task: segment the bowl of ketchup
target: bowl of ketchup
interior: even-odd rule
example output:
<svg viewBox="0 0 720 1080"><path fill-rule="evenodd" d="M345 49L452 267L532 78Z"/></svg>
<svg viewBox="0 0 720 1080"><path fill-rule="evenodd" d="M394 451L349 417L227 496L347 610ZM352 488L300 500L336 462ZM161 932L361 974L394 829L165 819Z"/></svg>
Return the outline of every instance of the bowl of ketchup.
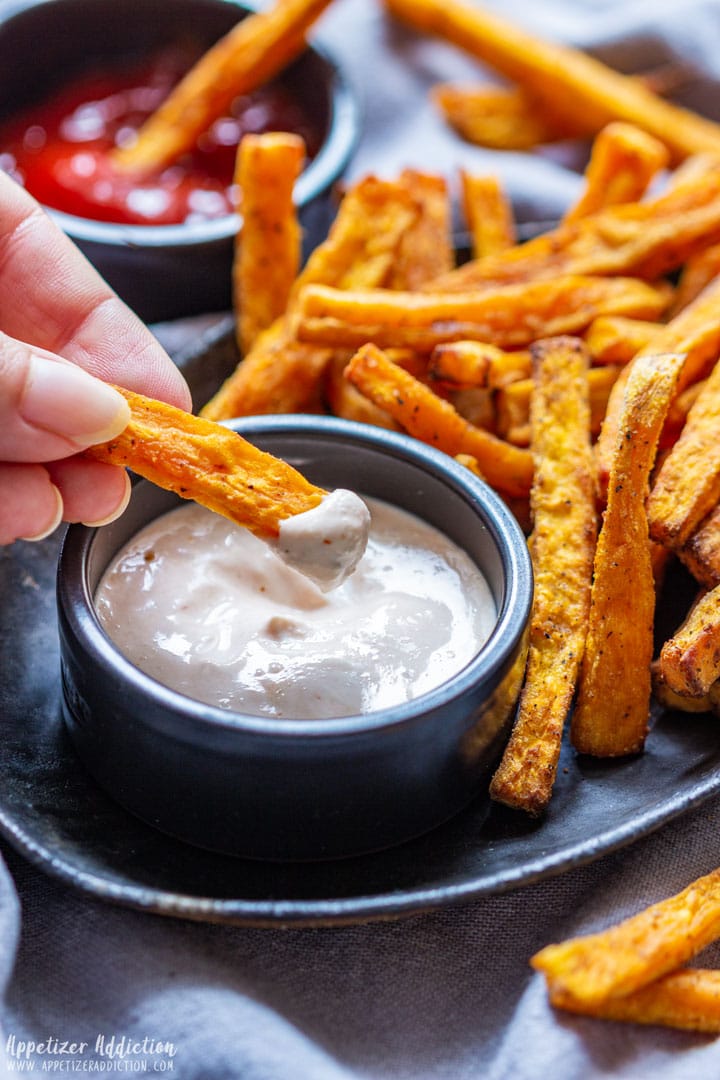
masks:
<svg viewBox="0 0 720 1080"><path fill-rule="evenodd" d="M0 16L0 168L21 183L50 213L119 294L147 322L225 309L230 303L232 250L240 220L233 210L232 176L238 143L244 134L280 130L303 136L308 159L295 191L306 244L313 247L326 231L331 216L330 191L350 158L357 134L356 98L336 62L320 47L312 45L278 77L235 101L227 115L219 117L192 150L154 175L137 179L111 167L109 151L128 142L197 59L254 7L231 0L19 0Z"/></svg>

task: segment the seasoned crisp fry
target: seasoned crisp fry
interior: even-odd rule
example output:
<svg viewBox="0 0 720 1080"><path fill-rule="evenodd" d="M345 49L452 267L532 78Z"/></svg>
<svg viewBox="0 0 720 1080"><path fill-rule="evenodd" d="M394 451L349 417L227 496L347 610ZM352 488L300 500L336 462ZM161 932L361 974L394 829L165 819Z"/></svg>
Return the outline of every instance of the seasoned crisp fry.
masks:
<svg viewBox="0 0 720 1080"><path fill-rule="evenodd" d="M657 322L629 318L621 316L600 316L592 322L583 337L589 350L594 364L616 364L623 365L630 362L639 352L647 347L661 328Z"/></svg>
<svg viewBox="0 0 720 1080"><path fill-rule="evenodd" d="M680 312L696 299L712 280L720 274L720 244L713 244L691 256L686 262L682 269L670 312L671 317Z"/></svg>
<svg viewBox="0 0 720 1080"><path fill-rule="evenodd" d="M430 283L430 290L464 292L468 289L566 274L634 275L653 281L686 262L693 254L720 239L720 160L702 161L702 168L695 168L682 183L674 184L660 197L609 208L574 222L566 223L516 247L479 260L472 260Z"/></svg>
<svg viewBox="0 0 720 1080"><path fill-rule="evenodd" d="M651 664L652 693L656 700L666 709L697 714L717 711L718 700L716 687L704 695L692 696L677 693L670 688L663 678L658 659Z"/></svg>
<svg viewBox="0 0 720 1080"><path fill-rule="evenodd" d="M355 288L370 288L385 284L391 274L402 238L415 223L420 212L418 201L403 183L368 176L353 186L342 199L326 240L312 251L295 285L295 294L306 285L313 283L330 285L340 289Z"/></svg>
<svg viewBox="0 0 720 1080"><path fill-rule="evenodd" d="M530 405L534 388L533 379L519 379L498 390L496 398L497 424L498 434L509 441L522 445L526 443L523 433L529 423ZM602 367L589 369L588 376L590 415L590 431L593 436L597 435L601 427L612 388L619 375L621 367L612 365L607 365Z"/></svg>
<svg viewBox="0 0 720 1080"><path fill-rule="evenodd" d="M450 207L447 186L443 178L406 168L401 174L399 183L417 203L417 218L403 233L398 244L390 273L384 285L392 289L414 290L419 288L443 273L448 272L454 265Z"/></svg>
<svg viewBox="0 0 720 1080"><path fill-rule="evenodd" d="M699 297L667 324L659 328L656 336L641 350L636 359L624 368L612 390L605 419L596 447L596 457L600 487L603 491L607 483L610 459L613 452L617 436L619 415L627 382L634 365L641 357L655 353L682 353L686 357L678 381L676 393L680 393L692 383L704 376L709 365L715 361L720 351L720 320L717 315L720 298L720 279L716 279L702 292ZM655 531L651 534L657 539ZM706 506L704 513L711 507Z"/></svg>
<svg viewBox="0 0 720 1080"><path fill-rule="evenodd" d="M422 383L393 363L374 345L366 345L357 352L346 369L346 375L359 390L392 416L411 434L453 456L464 453L475 457L479 468L490 485L511 496L525 496L530 490L533 469L532 454L502 442L490 433L474 426L460 416L451 404L441 399Z"/></svg>
<svg viewBox="0 0 720 1080"><path fill-rule="evenodd" d="M638 80L614 71L595 58L569 47L540 40L478 5L460 0L384 0L390 12L419 30L445 38L496 70L548 105L553 114L564 116L570 122L599 129L612 120L625 120L649 132L666 144L676 161L699 151L720 153L720 127L696 114L663 101Z"/></svg>
<svg viewBox="0 0 720 1080"><path fill-rule="evenodd" d="M162 169L194 146L198 138L229 108L236 97L250 92L276 75L303 50L307 31L328 5L331 0L276 0L275 5L266 12L248 15L203 55L140 129L134 142L128 146L114 151L112 157L117 168L143 175Z"/></svg>
<svg viewBox="0 0 720 1080"><path fill-rule="evenodd" d="M531 416L534 475L531 497L533 528L531 546L535 584L526 675L512 734L490 786L491 798L534 815L540 814L550 800L556 774L564 723L574 694L577 673L583 652L590 599L590 584L596 536L594 469L590 440L587 375L588 357L581 343L573 339L551 339L533 346L535 388L532 399Z"/></svg>
<svg viewBox="0 0 720 1080"><path fill-rule="evenodd" d="M596 551L588 633L571 728L572 743L579 752L602 756L619 756L639 751L644 745L649 713L655 591L645 506L645 498L659 438L684 357L672 355L645 357L635 362L628 382L608 488L608 501Z"/></svg>
<svg viewBox="0 0 720 1080"><path fill-rule="evenodd" d="M720 410L720 364L716 364L688 413L686 422L678 439L665 458L657 474L648 502L648 516L652 538L663 544L676 550L682 548L703 520L714 508L720 499L720 444L717 427ZM716 292L720 294L720 278ZM719 333L717 325L714 332Z"/></svg>
<svg viewBox="0 0 720 1080"><path fill-rule="evenodd" d="M612 205L635 202L643 196L651 180L668 164L669 156L665 145L653 136L631 124L617 121L607 125L597 135L593 143L590 160L585 171L585 188L580 198L563 217L566 222L580 219Z"/></svg>
<svg viewBox="0 0 720 1080"><path fill-rule="evenodd" d="M504 351L495 346L473 341L458 341L439 345L433 350L428 367L428 373L431 379L448 383L457 388L467 388L486 387L491 390L497 390L515 381L529 377L531 370L531 358L528 350Z"/></svg>
<svg viewBox="0 0 720 1080"><path fill-rule="evenodd" d="M677 555L699 583L709 589L713 589L720 584L720 502L704 520L678 551Z"/></svg>
<svg viewBox="0 0 720 1080"><path fill-rule="evenodd" d="M694 882L681 892L650 907L617 925L602 932L547 946L531 958L531 965L545 975L551 997L589 1006L628 996L678 968L720 935L720 870L716 870Z"/></svg>
<svg viewBox="0 0 720 1080"><path fill-rule="evenodd" d="M233 293L238 329L238 342L242 356L250 351L260 332L268 328L285 311L293 283L299 270L301 253L301 233L293 201L294 186L302 168L305 155L304 141L298 136L284 133L269 133L258 135L248 134L242 138L237 155L235 181L240 194L240 206L243 222L236 247L233 268Z"/></svg>
<svg viewBox="0 0 720 1080"><path fill-rule="evenodd" d="M504 348L524 347L536 339L581 330L600 313L628 314L643 318L658 317L666 305L667 293L635 279L569 276L466 293L394 292L389 290L341 290L320 286L306 286L299 295L293 326L298 339L340 347L359 347L370 340L380 347L408 346L429 352L440 343L469 339L494 344Z"/></svg>
<svg viewBox="0 0 720 1080"><path fill-rule="evenodd" d="M479 258L505 250L514 246L516 240L514 219L511 207L498 177L490 175L479 175L461 168L460 173L462 202L465 220L471 234L473 257Z"/></svg>
<svg viewBox="0 0 720 1080"><path fill-rule="evenodd" d="M720 971L709 969L683 969L666 975L633 993L594 1004L588 1004L559 994L550 1000L553 1006L583 1015L614 1021L626 1021L648 1025L656 1025L711 1034L720 1033Z"/></svg>
<svg viewBox="0 0 720 1080"><path fill-rule="evenodd" d="M659 665L662 678L669 688L676 693L694 696L705 694L720 677L720 586L698 597L680 628L662 646L659 658Z"/></svg>
<svg viewBox="0 0 720 1080"><path fill-rule="evenodd" d="M432 99L447 121L464 139L477 145L500 150L528 150L536 146L589 135L593 128L555 116L545 102L540 102L521 89L506 89L491 85L474 85L438 84L431 89Z"/></svg>
<svg viewBox="0 0 720 1080"><path fill-rule="evenodd" d="M386 411L376 405L364 395L360 393L344 375L345 369L352 356L351 352L336 351L326 373L325 394L328 406L333 414L342 418L398 431L401 427Z"/></svg>
<svg viewBox="0 0 720 1080"><path fill-rule="evenodd" d="M96 460L127 467L161 487L193 500L243 526L262 538L277 537L281 520L317 506L325 493L286 463L260 450L228 428L194 416L174 407L117 387L132 409L130 423L120 435L106 443L91 447L84 453Z"/></svg>

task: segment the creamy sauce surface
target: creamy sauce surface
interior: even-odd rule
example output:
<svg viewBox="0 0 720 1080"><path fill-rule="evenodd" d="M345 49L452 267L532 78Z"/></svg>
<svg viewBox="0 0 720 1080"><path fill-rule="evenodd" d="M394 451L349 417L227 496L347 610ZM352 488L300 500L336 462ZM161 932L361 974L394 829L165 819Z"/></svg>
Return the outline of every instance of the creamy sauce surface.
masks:
<svg viewBox="0 0 720 1080"><path fill-rule="evenodd" d="M354 573L335 589L326 593L246 530L197 505L188 504L166 514L139 532L111 563L96 591L96 609L106 631L129 660L160 682L198 701L252 715L302 719L330 718L365 713L405 702L443 683L470 661L496 625L496 608L487 582L470 558L441 533L414 516L378 500L368 499L372 522L367 548Z"/></svg>

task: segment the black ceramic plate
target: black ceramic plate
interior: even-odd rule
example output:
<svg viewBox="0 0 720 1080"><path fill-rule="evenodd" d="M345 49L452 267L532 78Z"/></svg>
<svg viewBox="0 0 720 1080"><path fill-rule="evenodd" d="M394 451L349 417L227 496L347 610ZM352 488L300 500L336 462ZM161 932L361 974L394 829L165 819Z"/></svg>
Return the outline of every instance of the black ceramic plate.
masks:
<svg viewBox="0 0 720 1080"><path fill-rule="evenodd" d="M65 734L59 715L60 683L54 588L59 539L53 537L39 544L18 544L0 551L0 714L4 728L0 761L0 830L14 847L51 875L96 897L156 913L210 921L264 925L332 924L407 914L462 902L546 878L625 846L720 791L720 749L716 719L666 713L656 715L644 755L605 764L575 757L568 747L563 751L556 790L547 816L537 823L495 805L489 812L483 798L441 828L406 845L374 855L331 863L273 864L245 861L204 852L168 838L129 815L104 795L81 766ZM212 389L234 361L227 328L222 326L183 359L199 400L205 396L204 379ZM662 632L673 628L693 588L690 581L676 574L661 600Z"/></svg>

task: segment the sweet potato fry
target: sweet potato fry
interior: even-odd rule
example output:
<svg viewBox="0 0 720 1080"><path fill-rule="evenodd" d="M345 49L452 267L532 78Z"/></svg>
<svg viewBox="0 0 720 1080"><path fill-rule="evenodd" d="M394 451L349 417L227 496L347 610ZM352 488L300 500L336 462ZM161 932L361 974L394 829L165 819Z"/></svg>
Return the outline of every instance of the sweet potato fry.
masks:
<svg viewBox="0 0 720 1080"><path fill-rule="evenodd" d="M298 339L338 347L359 347L370 340L380 347L407 346L426 351L448 341L476 340L506 348L524 347L537 339L581 330L600 313L626 314L644 318L658 317L668 302L666 292L634 279L569 276L466 293L395 292L388 290L341 290L320 286L306 286L299 295L293 325Z"/></svg>
<svg viewBox="0 0 720 1080"><path fill-rule="evenodd" d="M571 727L571 740L578 751L598 756L619 756L640 751L644 744L649 713L655 591L645 506L649 475L654 461L658 441L684 357L672 354L658 357L644 357L633 364L632 375L628 381L608 487L608 502L596 550L588 632Z"/></svg>
<svg viewBox="0 0 720 1080"><path fill-rule="evenodd" d="M663 195L639 202L614 206L573 222L566 223L511 249L479 260L471 260L431 283L430 290L464 292L469 289L567 274L636 275L652 282L682 265L697 252L720 239L720 160L702 160L702 168L695 167L682 183L672 184Z"/></svg>
<svg viewBox="0 0 720 1080"><path fill-rule="evenodd" d="M612 998L596 1004L589 1004L559 995L550 999L553 1006L584 1015L606 1020L656 1025L711 1034L720 1033L720 971L709 969L688 969L673 972L628 995Z"/></svg>
<svg viewBox="0 0 720 1080"><path fill-rule="evenodd" d="M685 263L682 269L669 315L673 317L693 302L720 272L720 244L713 244L691 256Z"/></svg>
<svg viewBox="0 0 720 1080"><path fill-rule="evenodd" d="M454 266L454 252L452 239L450 206L446 181L440 177L405 168L398 181L417 204L417 214L415 220L401 235L389 274L385 283L388 288L411 290L419 288Z"/></svg>
<svg viewBox="0 0 720 1080"><path fill-rule="evenodd" d="M681 160L689 154L702 151L720 153L720 127L698 115L663 101L638 80L614 71L595 58L569 47L540 40L480 6L459 0L384 0L390 12L418 30L445 38L496 70L548 105L553 114L564 116L570 122L599 129L612 120L625 120L649 132L666 144L675 160Z"/></svg>
<svg viewBox="0 0 720 1080"><path fill-rule="evenodd" d="M346 370L346 377L365 395L402 425L411 435L440 449L454 457L464 453L475 457L479 468L489 484L510 496L526 496L530 489L533 469L532 455L527 451L510 446L486 431L475 427L461 417L449 402L444 401L418 380L390 361L384 353L371 343L361 348L353 357Z"/></svg>
<svg viewBox="0 0 720 1080"><path fill-rule="evenodd" d="M658 332L640 352L637 358L624 368L612 390L605 419L596 447L596 456L600 488L603 492L607 483L610 459L616 443L619 415L627 382L635 362L641 357L654 353L682 353L686 357L675 389L678 394L691 384L704 376L708 368L717 358L720 351L720 321L717 316L720 299L720 278L710 284L692 303L667 324L659 328ZM696 519L686 533L686 537L700 519ZM701 516L711 508L706 505ZM675 469L670 465L667 475ZM653 538L659 538L653 528Z"/></svg>
<svg viewBox="0 0 720 1080"><path fill-rule="evenodd" d="M693 605L686 618L670 639L664 643L660 652L659 665L662 678L669 688L676 693L694 696L706 694L720 677L720 586L700 596Z"/></svg>
<svg viewBox="0 0 720 1080"><path fill-rule="evenodd" d="M599 933L575 938L545 947L531 958L531 965L545 975L551 999L591 1006L628 996L678 968L720 935L720 870L716 870L692 883L683 891L648 908L617 925Z"/></svg>
<svg viewBox="0 0 720 1080"><path fill-rule="evenodd" d="M479 175L461 168L460 177L462 202L464 217L470 232L473 257L479 258L505 250L514 246L516 239L515 225L511 206L498 177L491 175Z"/></svg>
<svg viewBox="0 0 720 1080"><path fill-rule="evenodd" d="M680 559L700 584L709 589L713 589L720 584L720 502L701 523L695 531L677 552Z"/></svg>
<svg viewBox="0 0 720 1080"><path fill-rule="evenodd" d="M200 136L229 108L236 97L250 92L276 75L303 50L307 32L331 0L276 0L275 5L268 11L247 16L205 53L142 126L134 142L115 151L112 156L118 169L144 175L158 171L192 148Z"/></svg>
<svg viewBox="0 0 720 1080"><path fill-rule="evenodd" d="M720 500L720 441L717 436L717 425L720 412L720 364L716 364L689 411L686 422L678 439L665 458L655 479L648 502L648 514L651 538L675 550L682 548L703 520L714 508Z"/></svg>
<svg viewBox="0 0 720 1080"><path fill-rule="evenodd" d="M127 467L161 487L193 500L243 526L262 538L277 537L281 520L317 506L325 493L286 463L260 450L228 428L118 387L130 405L131 419L126 429L112 441L89 448L85 453L96 460Z"/></svg>
<svg viewBox="0 0 720 1080"><path fill-rule="evenodd" d="M448 123L464 139L477 145L498 150L528 150L540 145L586 136L592 133L592 128L555 116L545 102L540 102L519 88L506 89L493 85L461 84L436 84L431 91L432 99Z"/></svg>
<svg viewBox="0 0 720 1080"><path fill-rule="evenodd" d="M654 337L661 328L660 324L651 321L627 318L622 316L600 316L591 323L584 336L585 341L595 365L610 364L623 365L630 362L639 352L649 346Z"/></svg>
<svg viewBox="0 0 720 1080"><path fill-rule="evenodd" d="M694 696L678 693L669 687L662 676L659 660L654 660L651 666L652 692L658 703L665 709L698 714L716 712L718 707L718 694L716 686L705 694Z"/></svg>
<svg viewBox="0 0 720 1080"><path fill-rule="evenodd" d="M580 219L612 205L635 202L642 197L652 179L668 164L669 155L664 144L656 138L632 124L616 121L601 129L594 140L590 159L585 171L585 187L581 196L563 217L566 222Z"/></svg>
<svg viewBox="0 0 720 1080"><path fill-rule="evenodd" d="M533 379L521 379L508 384L499 390L496 397L497 427L498 434L509 441L521 445L526 444L521 433L529 422L530 406L534 389ZM590 412L589 419L591 435L595 436L600 430L611 390L621 370L620 366L606 365L602 367L589 369L587 379L588 383Z"/></svg>
<svg viewBox="0 0 720 1080"><path fill-rule="evenodd" d="M495 346L473 341L458 341L437 346L431 354L428 369L430 378L458 388L486 387L491 390L497 390L515 381L529 377L531 370L531 360L529 350L507 352Z"/></svg>
<svg viewBox="0 0 720 1080"><path fill-rule="evenodd" d="M242 356L250 351L260 332L268 328L285 311L293 283L299 271L301 252L301 233L293 201L293 190L305 157L304 141L298 136L284 133L269 133L258 135L248 134L242 138L237 155L235 181L240 194L240 211L243 222L236 247L233 268L233 294L238 330L238 342Z"/></svg>
<svg viewBox="0 0 720 1080"><path fill-rule="evenodd" d="M357 422L370 424L392 430L400 430L400 425L384 410L376 405L368 398L357 390L344 374L347 365L353 353L337 351L333 354L333 358L326 372L325 395L328 406L333 415Z"/></svg>
<svg viewBox="0 0 720 1080"><path fill-rule="evenodd" d="M490 786L490 798L534 815L540 814L549 802L555 780L564 724L571 704L584 647L596 535L594 469L589 430L590 411L587 381L588 357L582 343L574 339L549 339L533 347L535 389L531 401L532 449L535 473L530 497L533 525L531 546L535 583L526 676L511 737Z"/></svg>

